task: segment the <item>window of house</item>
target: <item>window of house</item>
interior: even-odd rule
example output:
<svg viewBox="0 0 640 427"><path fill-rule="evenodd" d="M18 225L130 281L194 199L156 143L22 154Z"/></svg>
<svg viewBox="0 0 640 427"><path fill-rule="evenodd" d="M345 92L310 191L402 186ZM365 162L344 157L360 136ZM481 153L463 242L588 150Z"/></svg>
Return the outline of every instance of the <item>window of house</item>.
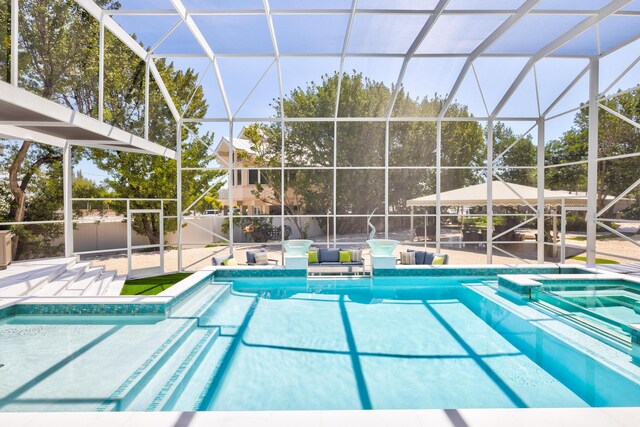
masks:
<svg viewBox="0 0 640 427"><path fill-rule="evenodd" d="M242 185L242 171L238 169L236 173L237 175L236 185Z"/></svg>
<svg viewBox="0 0 640 427"><path fill-rule="evenodd" d="M251 169L250 171L249 169L249 184L251 185L259 183L259 171L255 169Z"/></svg>

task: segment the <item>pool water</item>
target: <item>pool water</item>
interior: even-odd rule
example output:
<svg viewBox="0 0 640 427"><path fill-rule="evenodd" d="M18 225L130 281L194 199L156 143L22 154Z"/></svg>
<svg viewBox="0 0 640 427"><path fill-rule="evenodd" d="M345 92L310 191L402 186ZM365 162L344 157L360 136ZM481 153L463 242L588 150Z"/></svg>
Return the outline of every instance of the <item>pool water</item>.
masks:
<svg viewBox="0 0 640 427"><path fill-rule="evenodd" d="M536 299L560 308L568 312L573 316L607 328L629 338L631 329L628 325L640 323L640 285L626 280L602 280L580 281L549 280L541 281L542 286L535 294Z"/></svg>
<svg viewBox="0 0 640 427"><path fill-rule="evenodd" d="M212 410L391 409L431 408L640 406L640 385L508 310L492 288L477 278L396 278L326 280L314 279L235 279L232 285L204 284L166 318L146 317L17 316L0 321L0 397L0 411Z"/></svg>

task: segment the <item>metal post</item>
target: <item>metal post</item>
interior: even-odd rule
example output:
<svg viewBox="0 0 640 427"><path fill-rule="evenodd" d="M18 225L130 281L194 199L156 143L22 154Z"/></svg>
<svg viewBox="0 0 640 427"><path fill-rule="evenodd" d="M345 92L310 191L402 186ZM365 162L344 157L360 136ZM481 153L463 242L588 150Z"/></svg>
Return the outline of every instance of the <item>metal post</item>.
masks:
<svg viewBox="0 0 640 427"><path fill-rule="evenodd" d="M64 201L63 205L64 211L64 227L65 257L69 257L73 255L73 220L72 197L72 184L73 180L72 157L72 146L67 142L64 147L63 156L63 197Z"/></svg>
<svg viewBox="0 0 640 427"><path fill-rule="evenodd" d="M162 275L165 271L164 264L164 214L163 216L164 208L164 204L162 199L161 201L161 205L159 217L159 242L160 264L160 269Z"/></svg>
<svg viewBox="0 0 640 427"><path fill-rule="evenodd" d="M557 208L555 205L552 210L552 231L553 235L552 242L553 254L554 258L558 254L557 245L558 230L557 223Z"/></svg>
<svg viewBox="0 0 640 427"><path fill-rule="evenodd" d="M127 274L130 274L132 270L132 257L131 242L132 236L131 229L132 225L131 218L130 200L128 198L126 202L127 219L126 223L127 225Z"/></svg>
<svg viewBox="0 0 640 427"><path fill-rule="evenodd" d="M410 219L410 240L413 241L414 241L414 206L411 206L410 210L411 214Z"/></svg>
<svg viewBox="0 0 640 427"><path fill-rule="evenodd" d="M385 204L384 208L385 216L385 230L384 235L387 240L389 237L389 177L389 122L388 117L385 123L385 168L384 173L385 191L384 195L385 199Z"/></svg>
<svg viewBox="0 0 640 427"><path fill-rule="evenodd" d="M436 220L436 226L435 230L436 238L436 252L440 254L441 248L441 174L442 132L442 122L439 117L436 123ZM427 235L426 228L427 218L425 215L425 246L426 244Z"/></svg>
<svg viewBox="0 0 640 427"><path fill-rule="evenodd" d="M182 124L180 120L177 124L176 139L176 181L177 185L176 192L177 214L177 238L178 250L177 254L178 264L178 272L183 271L182 266L182 224L183 220L182 199L182 139L181 134Z"/></svg>
<svg viewBox="0 0 640 427"><path fill-rule="evenodd" d="M487 250L487 264L492 264L492 251L493 229L493 206L492 199L493 195L492 193L493 171L493 121L491 118L488 122L487 131L487 184L487 228L486 232Z"/></svg>
<svg viewBox="0 0 640 427"><path fill-rule="evenodd" d="M598 114L599 74L599 61L596 57L590 60L589 85L589 110L588 155L587 213L586 215L587 229L587 240L586 263L591 265L595 264L596 254L596 227L597 195L598 187L597 178L598 136L599 119Z"/></svg>
<svg viewBox="0 0 640 427"><path fill-rule="evenodd" d="M10 62L11 69L10 76L12 85L17 87L19 79L19 48L18 44L19 36L19 4L18 0L11 0L11 64Z"/></svg>
<svg viewBox="0 0 640 427"><path fill-rule="evenodd" d="M542 264L544 261L545 246L544 237L545 233L544 216L544 206L545 208L544 193L545 179L544 175L545 169L544 170L545 150L544 146L545 142L545 120L542 116L538 121L537 154L537 262Z"/></svg>
<svg viewBox="0 0 640 427"><path fill-rule="evenodd" d="M151 61L151 57L147 57L145 64L145 97L144 120L144 137L147 141L149 138L149 122L150 104L149 97L150 99L149 89L150 81L149 70L150 64L149 66L149 61Z"/></svg>
<svg viewBox="0 0 640 427"><path fill-rule="evenodd" d="M337 121L334 116L334 128L333 151L333 202L332 206L333 220L333 247L336 248L337 234L337 170Z"/></svg>
<svg viewBox="0 0 640 427"><path fill-rule="evenodd" d="M229 226L229 254L233 255L234 237L234 224L233 193L233 189L235 181L234 176L235 172L234 167L234 136L233 121L229 121L229 143L228 166L228 198L229 210L228 214Z"/></svg>
<svg viewBox="0 0 640 427"><path fill-rule="evenodd" d="M105 51L104 47L105 43L105 28L103 19L104 15L102 15L100 21L99 44L99 70L98 81L98 120L103 121L104 119L104 57Z"/></svg>
<svg viewBox="0 0 640 427"><path fill-rule="evenodd" d="M566 212L565 200L563 197L561 207L561 243L560 262L565 264L566 256Z"/></svg>

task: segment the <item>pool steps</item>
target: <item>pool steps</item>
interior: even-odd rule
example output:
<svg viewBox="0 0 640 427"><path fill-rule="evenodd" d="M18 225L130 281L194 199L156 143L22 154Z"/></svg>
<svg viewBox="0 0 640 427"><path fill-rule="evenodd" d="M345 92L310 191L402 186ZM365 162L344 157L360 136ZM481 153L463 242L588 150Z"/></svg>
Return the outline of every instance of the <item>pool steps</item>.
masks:
<svg viewBox="0 0 640 427"><path fill-rule="evenodd" d="M74 257L49 260L42 260L30 262L15 263L10 266L11 270L4 270L0 276L0 297L25 297L30 296L45 297L104 296L114 296L119 295L127 276L117 276L114 271L105 271L102 266L93 267L90 262L79 261Z"/></svg>
<svg viewBox="0 0 640 427"><path fill-rule="evenodd" d="M199 316L210 309L212 305L228 294L230 288L226 285L205 285L173 310L169 318L185 319L177 334L167 340L168 344L162 351L153 353L144 365L130 375L120 388L120 393L111 401L101 406L100 410L132 410L136 411L157 410L173 405L180 396L180 392L189 382L207 380L208 376L201 379L201 375L211 375L228 346L229 338L220 339L220 326L199 326Z"/></svg>

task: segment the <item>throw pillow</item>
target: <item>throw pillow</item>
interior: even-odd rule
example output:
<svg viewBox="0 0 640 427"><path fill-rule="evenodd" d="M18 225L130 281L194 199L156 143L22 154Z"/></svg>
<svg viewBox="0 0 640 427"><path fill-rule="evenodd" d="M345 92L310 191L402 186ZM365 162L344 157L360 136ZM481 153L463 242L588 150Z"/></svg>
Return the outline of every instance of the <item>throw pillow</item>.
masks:
<svg viewBox="0 0 640 427"><path fill-rule="evenodd" d="M266 249L256 249L254 250L250 250L246 252L247 262L247 264L255 264L255 253L260 252L266 251Z"/></svg>
<svg viewBox="0 0 640 427"><path fill-rule="evenodd" d="M433 262L432 260L432 265L444 265L445 263L445 256L441 255L434 255Z"/></svg>
<svg viewBox="0 0 640 427"><path fill-rule="evenodd" d="M311 264L319 263L318 251L314 251L309 251L308 254L308 263Z"/></svg>
<svg viewBox="0 0 640 427"><path fill-rule="evenodd" d="M347 263L351 262L351 251L341 251L343 250L339 251L339 262L342 263Z"/></svg>
<svg viewBox="0 0 640 427"><path fill-rule="evenodd" d="M236 259L234 258L229 258L225 260L224 259L223 264L225 266L236 266L238 265Z"/></svg>
<svg viewBox="0 0 640 427"><path fill-rule="evenodd" d="M339 262L339 251L341 251L337 248L320 248L319 251L319 258L323 263L326 262Z"/></svg>
<svg viewBox="0 0 640 427"><path fill-rule="evenodd" d="M256 265L268 265L268 257L267 252L256 252L255 255Z"/></svg>
<svg viewBox="0 0 640 427"><path fill-rule="evenodd" d="M214 256L212 259L212 265L224 265L224 261L234 257L231 255L225 255L221 256Z"/></svg>
<svg viewBox="0 0 640 427"><path fill-rule="evenodd" d="M361 262L362 256L362 250L350 250L351 256L351 262Z"/></svg>
<svg viewBox="0 0 640 427"><path fill-rule="evenodd" d="M406 265L412 265L416 264L415 252L401 252L401 264Z"/></svg>

